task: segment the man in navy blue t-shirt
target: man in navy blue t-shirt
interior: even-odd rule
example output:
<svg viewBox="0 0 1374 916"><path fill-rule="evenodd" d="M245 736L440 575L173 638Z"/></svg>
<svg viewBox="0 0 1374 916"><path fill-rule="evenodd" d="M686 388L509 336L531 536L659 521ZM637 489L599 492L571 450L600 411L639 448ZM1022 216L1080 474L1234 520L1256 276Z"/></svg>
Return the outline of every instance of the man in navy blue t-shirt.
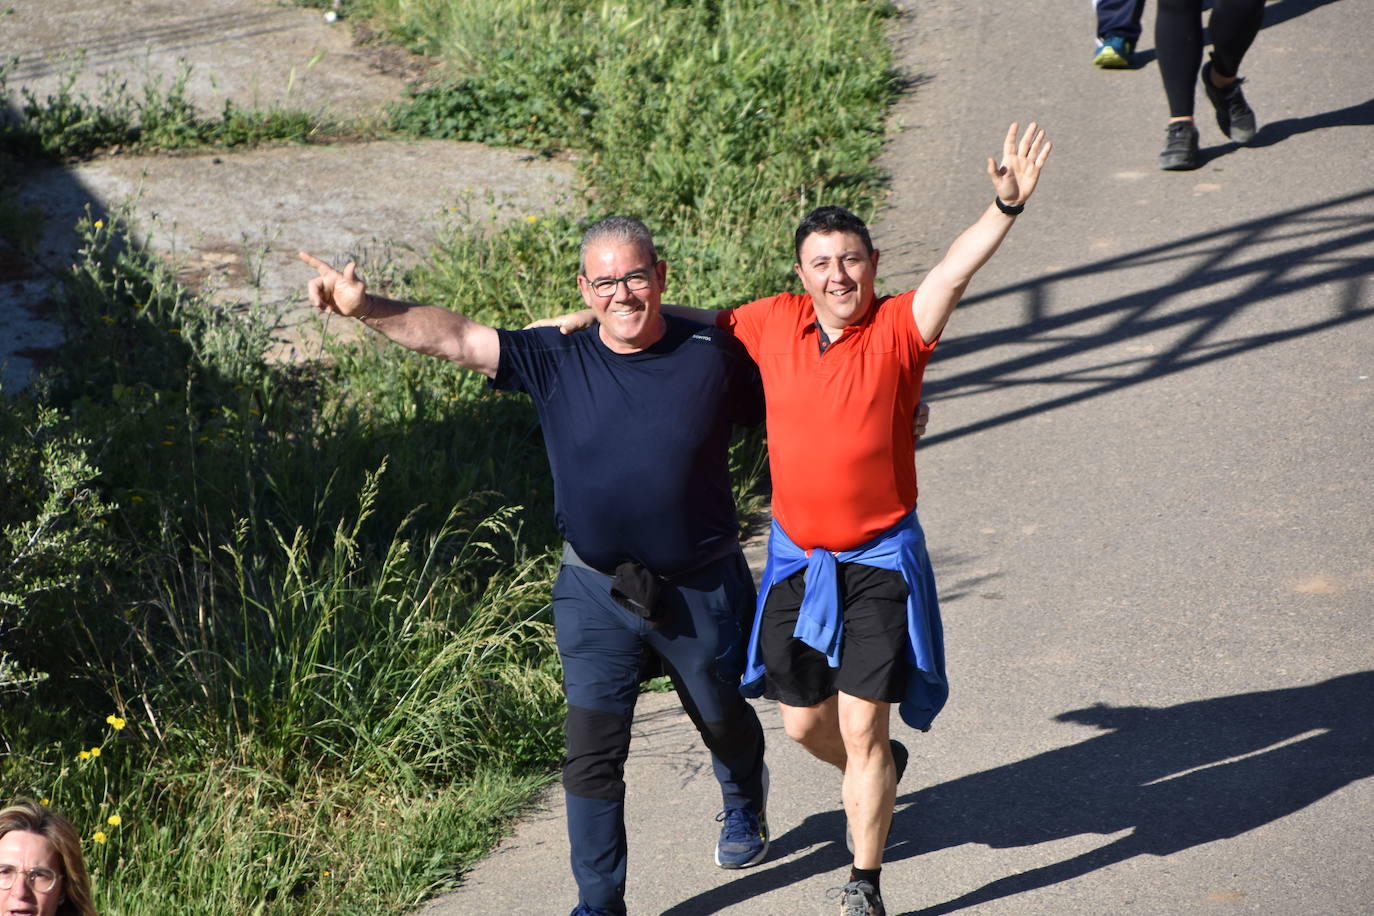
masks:
<svg viewBox="0 0 1374 916"><path fill-rule="evenodd" d="M754 610L754 584L737 542L738 524L728 476L727 449L732 425L762 420L762 396L753 362L728 333L663 314L659 308L667 273L647 229L638 220L612 216L591 226L582 242L578 289L600 323L596 333L565 335L553 328L512 331L492 329L447 309L370 296L351 262L341 272L305 253L300 258L319 272L309 285L310 301L319 309L357 318L402 346L482 372L496 388L528 393L538 409L554 481L558 528L566 539L562 568L553 589L553 607L567 698L565 788L572 868L580 894L574 915L625 914L626 852L623 773L634 706L649 653L657 656L712 755L725 809L714 860L723 868L741 868L760 863L768 849L763 731L754 710L737 691Z"/></svg>

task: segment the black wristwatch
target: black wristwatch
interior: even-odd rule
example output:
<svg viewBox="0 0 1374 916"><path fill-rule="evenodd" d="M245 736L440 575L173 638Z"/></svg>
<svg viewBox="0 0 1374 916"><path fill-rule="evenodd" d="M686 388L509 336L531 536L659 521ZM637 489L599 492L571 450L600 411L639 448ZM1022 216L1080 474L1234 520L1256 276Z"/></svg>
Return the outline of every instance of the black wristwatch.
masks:
<svg viewBox="0 0 1374 916"><path fill-rule="evenodd" d="M995 196L994 199L996 205L1001 212L1009 216L1015 216L1019 214L1024 210L1025 206L1024 202L1015 206L1004 203L999 196Z"/></svg>

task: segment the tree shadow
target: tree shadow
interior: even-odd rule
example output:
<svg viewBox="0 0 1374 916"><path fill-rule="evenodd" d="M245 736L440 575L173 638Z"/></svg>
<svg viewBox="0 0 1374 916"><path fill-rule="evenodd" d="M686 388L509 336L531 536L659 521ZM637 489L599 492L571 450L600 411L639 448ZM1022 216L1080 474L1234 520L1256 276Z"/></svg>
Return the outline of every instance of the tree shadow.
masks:
<svg viewBox="0 0 1374 916"><path fill-rule="evenodd" d="M1199 700L1161 708L1096 706L1064 712L1055 719L1100 729L1101 734L1030 758L900 796L885 858L889 864L969 843L995 848L1029 847L1079 835L1129 833L1087 853L1005 877L937 905L910 912L905 916L937 916L1064 882L1140 855L1166 856L1210 842L1231 838L1293 814L1350 784L1374 774L1374 671L1363 671L1311 685ZM835 809L812 815L774 842L781 855L815 846L804 856L752 873L665 910L674 916L714 913L780 887L843 867L850 859L838 838L843 828L842 813Z"/></svg>
<svg viewBox="0 0 1374 916"><path fill-rule="evenodd" d="M920 440L922 449L1222 360L1370 318L1374 313L1367 294L1370 243L1374 242L1374 215L1366 205L1374 196L1373 188L1081 265L969 297L959 308L968 309L1021 296L1022 320L1013 326L956 337L941 343L938 356L942 364L999 346L1014 346L1017 354L976 368L927 379L922 398L933 401L1031 385L1050 385L1065 392L959 427L930 432ZM1097 288L1114 289L1111 273L1147 267L1161 274L1172 264L1182 269L1159 284L1059 312L1049 308L1059 286L1091 276ZM1230 331L1232 323L1306 290L1339 283L1339 292L1322 311L1308 311L1281 328L1241 333ZM1123 358L1113 348L1125 341L1170 330L1180 333L1177 341L1157 352ZM1081 357L1097 352L1105 353L1100 362L1084 367ZM1072 368L1055 368L1055 364L1072 359Z"/></svg>

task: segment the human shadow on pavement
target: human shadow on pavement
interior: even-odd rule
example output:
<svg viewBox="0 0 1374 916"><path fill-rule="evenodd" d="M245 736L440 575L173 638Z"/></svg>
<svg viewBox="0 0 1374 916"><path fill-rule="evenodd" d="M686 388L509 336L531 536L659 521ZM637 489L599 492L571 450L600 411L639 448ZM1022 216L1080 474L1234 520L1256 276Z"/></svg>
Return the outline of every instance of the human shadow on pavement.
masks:
<svg viewBox="0 0 1374 916"><path fill-rule="evenodd" d="M1268 147L1288 139L1295 135L1333 127L1374 126L1374 97L1364 102L1327 112L1263 124L1249 147Z"/></svg>
<svg viewBox="0 0 1374 916"><path fill-rule="evenodd" d="M959 358L1005 346L1012 355L970 369L926 378L922 394L931 401L1033 385L1051 386L1062 393L961 426L926 433L921 442L922 449L1235 356L1374 317L1374 308L1365 292L1369 271L1369 247L1374 240L1373 188L1062 270L965 298L961 310L1019 297L1024 301L1020 323L943 340L939 349L940 366L953 366ZM1237 332L1231 325L1291 297L1330 284L1339 289L1320 310L1306 310L1280 327ZM1167 276L1170 265L1180 269L1163 282L1060 310L1053 308L1055 298L1084 297L1060 288L1090 280L1096 290L1121 288L1112 273L1149 268L1151 276ZM1166 331L1177 333L1176 341L1153 352L1123 354L1120 343ZM1082 356L1099 352L1102 360L1086 366Z"/></svg>
<svg viewBox="0 0 1374 916"><path fill-rule="evenodd" d="M969 842L999 848L1033 845L1082 834L1129 833L1101 847L1063 861L1007 876L940 904L911 912L911 916L936 916L1066 881L1139 855L1167 856L1199 845L1234 837L1292 814L1374 772L1374 671L1363 671L1311 685L1195 701L1162 708L1094 706L1061 714L1056 720L1095 727L1103 732L1082 742L901 797L910 805L896 816L886 860L893 862Z"/></svg>
<svg viewBox="0 0 1374 916"><path fill-rule="evenodd" d="M1327 112L1262 124L1252 141L1243 145L1253 149L1273 146L1298 134L1334 127L1374 126L1374 98L1364 102ZM1205 165L1213 160L1241 149L1242 144L1231 141L1222 143L1200 149L1201 164Z"/></svg>
<svg viewBox="0 0 1374 916"><path fill-rule="evenodd" d="M1374 671L1363 671L1309 685L1192 701L1162 708L1097 705L1060 714L1056 721L1079 723L1102 732L1079 742L1023 760L899 796L885 861L888 865L968 843L997 848L1028 847L1081 835L1129 833L1087 853L1005 877L906 916L937 916L1071 880L1140 855L1167 856L1199 845L1233 837L1295 813L1350 784L1374 774ZM815 845L804 857L759 870L663 911L678 916L712 913L811 876L844 868L850 860L839 838L844 828L839 810L813 814L774 842L781 855Z"/></svg>
<svg viewBox="0 0 1374 916"><path fill-rule="evenodd" d="M1340 1L1338 0L1279 0L1266 4L1261 29L1268 29L1314 11L1319 8Z"/></svg>

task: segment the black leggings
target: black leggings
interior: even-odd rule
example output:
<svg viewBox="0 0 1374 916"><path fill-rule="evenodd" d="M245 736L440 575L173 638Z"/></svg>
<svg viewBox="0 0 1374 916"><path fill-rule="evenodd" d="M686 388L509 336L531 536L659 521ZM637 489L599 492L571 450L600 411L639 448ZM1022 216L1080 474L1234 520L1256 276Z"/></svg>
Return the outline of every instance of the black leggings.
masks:
<svg viewBox="0 0 1374 916"><path fill-rule="evenodd" d="M1194 112L1195 83L1202 60L1203 39L1202 18L1202 0L1158 0L1155 27L1155 39L1157 58L1171 117L1191 117ZM1220 75L1230 77L1238 75L1241 61L1261 27L1265 0L1213 0L1209 27L1211 35L1213 65Z"/></svg>

